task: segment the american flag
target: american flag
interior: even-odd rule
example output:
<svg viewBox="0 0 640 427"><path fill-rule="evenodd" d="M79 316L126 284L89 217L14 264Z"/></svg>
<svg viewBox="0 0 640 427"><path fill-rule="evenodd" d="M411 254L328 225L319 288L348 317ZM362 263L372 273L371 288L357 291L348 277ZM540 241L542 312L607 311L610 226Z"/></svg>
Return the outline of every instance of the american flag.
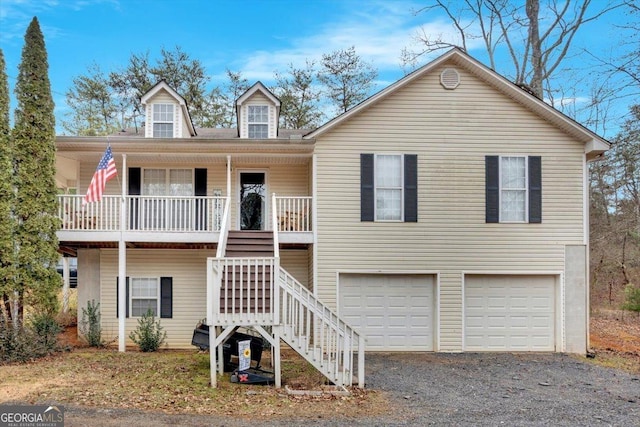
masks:
<svg viewBox="0 0 640 427"><path fill-rule="evenodd" d="M100 201L107 181L117 175L115 161L112 155L111 147L109 145L100 161L89 186L86 194L83 200L83 204Z"/></svg>

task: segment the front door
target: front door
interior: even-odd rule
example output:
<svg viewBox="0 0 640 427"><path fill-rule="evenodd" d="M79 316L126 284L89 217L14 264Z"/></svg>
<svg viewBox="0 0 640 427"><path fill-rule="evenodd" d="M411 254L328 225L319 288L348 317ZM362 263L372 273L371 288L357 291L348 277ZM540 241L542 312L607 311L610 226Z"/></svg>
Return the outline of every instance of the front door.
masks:
<svg viewBox="0 0 640 427"><path fill-rule="evenodd" d="M265 230L266 208L266 197L265 172L240 172L240 192L239 196L240 204L240 230Z"/></svg>

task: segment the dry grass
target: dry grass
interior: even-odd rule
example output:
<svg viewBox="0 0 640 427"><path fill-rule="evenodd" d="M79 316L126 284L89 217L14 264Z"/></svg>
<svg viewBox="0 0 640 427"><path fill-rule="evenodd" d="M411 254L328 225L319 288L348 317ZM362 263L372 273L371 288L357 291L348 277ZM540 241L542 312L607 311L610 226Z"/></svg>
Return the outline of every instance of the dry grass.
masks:
<svg viewBox="0 0 640 427"><path fill-rule="evenodd" d="M388 411L388 403L381 392L355 390L350 397L323 396L319 397L292 397L272 387L243 385L230 383L228 374L218 381L218 389L209 388L209 354L199 354L192 351L163 351L156 353L142 353L133 351L122 353L113 350L81 348L69 353L64 353L22 365L0 366L0 402L18 401L31 403L42 402L52 402L94 407L131 408L169 413L220 414L248 417L277 416L295 417L358 416L379 414ZM283 361L283 382L291 384L301 378L310 381L309 376L313 369L299 360L285 357Z"/></svg>
<svg viewBox="0 0 640 427"><path fill-rule="evenodd" d="M621 369L634 373L640 373L640 313L617 310L601 310L593 311L591 316L590 329L590 343L596 355L593 361L599 365Z"/></svg>

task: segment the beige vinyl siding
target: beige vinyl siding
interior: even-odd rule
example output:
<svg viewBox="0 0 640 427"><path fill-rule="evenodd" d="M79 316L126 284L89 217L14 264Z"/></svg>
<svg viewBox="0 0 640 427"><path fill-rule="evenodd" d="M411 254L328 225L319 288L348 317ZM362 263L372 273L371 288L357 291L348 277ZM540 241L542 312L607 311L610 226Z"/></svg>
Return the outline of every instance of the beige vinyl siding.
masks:
<svg viewBox="0 0 640 427"><path fill-rule="evenodd" d="M318 292L323 301L336 306L336 272L350 270L427 270L441 272L440 318L442 351L457 351L461 349L461 279L462 271L562 271L564 267L564 245L583 243L582 187L584 154L583 145L457 66L462 84L455 90L445 90L439 83L440 69L393 93L385 99L317 138L316 147L318 174L318 245ZM418 155L418 223L360 223L360 153L405 153ZM485 155L522 155L538 155L542 157L542 224L485 224Z"/></svg>
<svg viewBox="0 0 640 427"><path fill-rule="evenodd" d="M160 319L161 324L167 333L167 345L173 348L191 348L192 332L198 321L206 317L206 257L215 257L215 252L194 250L147 250L127 249L127 277L161 277L168 276L173 278L173 317L169 319ZM117 337L118 329L118 320L116 316L116 278L118 274L118 250L102 249L100 253L100 283L101 293L100 298L103 330L107 340ZM126 323L127 345L135 345L128 339L129 333L137 327L137 317L128 317Z"/></svg>
<svg viewBox="0 0 640 427"><path fill-rule="evenodd" d="M285 249L280 251L280 263L282 267L302 284L309 289L309 275L308 264L309 252L305 249Z"/></svg>

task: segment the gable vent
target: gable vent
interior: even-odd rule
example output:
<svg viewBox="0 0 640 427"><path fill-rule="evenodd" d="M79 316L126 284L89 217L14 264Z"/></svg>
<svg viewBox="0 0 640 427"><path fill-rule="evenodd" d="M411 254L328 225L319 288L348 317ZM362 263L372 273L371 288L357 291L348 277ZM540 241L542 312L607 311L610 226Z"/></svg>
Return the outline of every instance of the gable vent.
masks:
<svg viewBox="0 0 640 427"><path fill-rule="evenodd" d="M442 86L446 89L452 90L458 87L460 83L460 78L459 74L455 69L451 68L447 68L442 71L440 77L440 81Z"/></svg>

